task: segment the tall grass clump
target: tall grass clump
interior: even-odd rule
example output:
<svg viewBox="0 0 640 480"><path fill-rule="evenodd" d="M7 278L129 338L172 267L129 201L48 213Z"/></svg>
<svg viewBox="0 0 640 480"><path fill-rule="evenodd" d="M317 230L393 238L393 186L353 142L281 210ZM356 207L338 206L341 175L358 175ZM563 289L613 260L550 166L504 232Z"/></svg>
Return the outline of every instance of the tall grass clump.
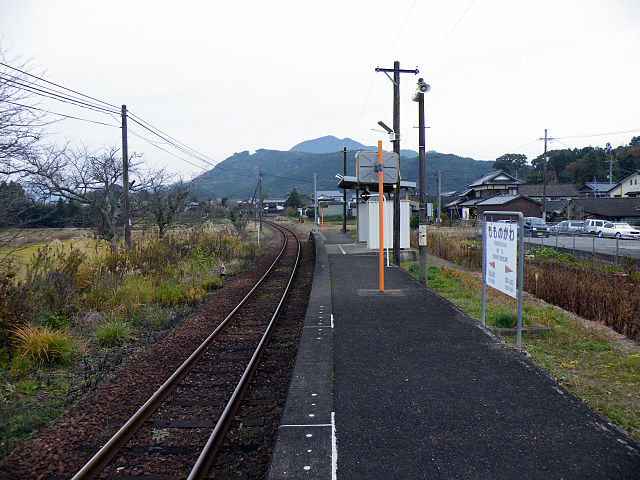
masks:
<svg viewBox="0 0 640 480"><path fill-rule="evenodd" d="M36 326L29 324L17 329L13 332L13 336L15 344L15 352L18 356L27 358L36 365L50 364L51 365L68 363L74 356L76 349L76 342L67 330L57 330L44 326Z"/></svg>
<svg viewBox="0 0 640 480"><path fill-rule="evenodd" d="M598 321L603 323L631 339L640 340L640 286L629 278L559 263L535 258L527 262L524 271L524 287L527 291L534 292L537 297L587 319Z"/></svg>
<svg viewBox="0 0 640 480"><path fill-rule="evenodd" d="M477 270L481 268L482 264L482 248L463 236L456 236L451 234L451 232L444 233L439 231L427 230L427 251L431 254L456 264L472 270Z"/></svg>
<svg viewBox="0 0 640 480"><path fill-rule="evenodd" d="M132 327L126 322L120 319L112 319L98 326L95 333L97 343L102 346L109 346L107 347L115 346L127 343L134 338L134 332Z"/></svg>

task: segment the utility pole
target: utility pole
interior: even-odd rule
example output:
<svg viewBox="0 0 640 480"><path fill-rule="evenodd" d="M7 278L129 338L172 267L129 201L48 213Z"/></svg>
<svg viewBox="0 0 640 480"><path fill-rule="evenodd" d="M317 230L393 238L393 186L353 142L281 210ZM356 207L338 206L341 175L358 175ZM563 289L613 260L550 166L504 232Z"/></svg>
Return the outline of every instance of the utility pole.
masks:
<svg viewBox="0 0 640 480"><path fill-rule="evenodd" d="M263 205L262 184L262 174L260 170L259 175L259 202L260 206L259 221L259 233L262 232L263 228L262 218L263 214Z"/></svg>
<svg viewBox="0 0 640 480"><path fill-rule="evenodd" d="M127 133L127 110L126 105L122 105L121 115L122 119L122 150L123 172L123 190L122 194L124 214L124 230L126 249L131 250L131 224L130 215L129 192L129 171L128 156Z"/></svg>
<svg viewBox="0 0 640 480"><path fill-rule="evenodd" d="M612 174L613 156L611 153L611 144L608 142L606 145L605 150L609 159L609 185L612 185Z"/></svg>
<svg viewBox="0 0 640 480"><path fill-rule="evenodd" d="M417 68L413 70L404 70L400 69L400 62L395 60L393 69L376 67L375 72L383 72L388 76L388 72L393 72L394 75L392 81L394 85L393 110L393 137L394 151L398 156L398 178L394 188L393 209L394 213L393 222L393 240L394 264L400 266L400 205L399 201L400 183L401 176L400 173L400 91L400 73L409 73L418 74L419 70Z"/></svg>
<svg viewBox="0 0 640 480"><path fill-rule="evenodd" d="M346 234L347 205L346 200L347 199L346 194L346 188L343 188L343 217L342 232ZM346 176L347 160L347 148L343 146L343 175Z"/></svg>
<svg viewBox="0 0 640 480"><path fill-rule="evenodd" d="M427 254L426 237L426 176L425 153L425 130L424 107L424 94L419 89L413 99L418 101L419 117L419 180L418 184L419 192L419 276L419 283L426 283L426 275L427 263L426 258Z"/></svg>
<svg viewBox="0 0 640 480"><path fill-rule="evenodd" d="M314 230L317 234L318 228L318 212L317 191L317 173L314 173Z"/></svg>
<svg viewBox="0 0 640 480"><path fill-rule="evenodd" d="M544 138L540 138L540 140L544 140L544 154L543 177L543 208L542 217L543 221L546 221L546 215L547 211L546 206L546 200L547 166L548 161L547 154L547 144L549 139L547 133L547 129L545 129L545 134Z"/></svg>
<svg viewBox="0 0 640 480"><path fill-rule="evenodd" d="M441 171L437 171L437 193L438 197L437 210L437 224L438 228L440 227L441 223L441 179L442 175Z"/></svg>

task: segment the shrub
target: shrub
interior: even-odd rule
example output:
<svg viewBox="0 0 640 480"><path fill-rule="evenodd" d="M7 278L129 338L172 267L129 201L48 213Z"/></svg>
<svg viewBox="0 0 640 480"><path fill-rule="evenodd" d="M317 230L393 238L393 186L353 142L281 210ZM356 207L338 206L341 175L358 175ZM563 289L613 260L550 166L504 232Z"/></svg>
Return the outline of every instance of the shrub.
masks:
<svg viewBox="0 0 640 480"><path fill-rule="evenodd" d="M49 328L59 330L69 327L70 323L69 319L64 315L60 314L56 314L52 312L44 312L42 319L42 325Z"/></svg>
<svg viewBox="0 0 640 480"><path fill-rule="evenodd" d="M134 334L132 327L124 321L118 319L114 319L106 322L98 327L95 332L97 343L103 346L115 346L127 343L133 338Z"/></svg>
<svg viewBox="0 0 640 480"><path fill-rule="evenodd" d="M30 300L29 293L24 286L16 286L13 281L13 275L0 275L0 347L10 346L10 340L12 332L29 321L33 316L34 305Z"/></svg>
<svg viewBox="0 0 640 480"><path fill-rule="evenodd" d="M496 314L494 318L494 322L496 326L503 328L512 328L516 326L517 320L517 315L512 312L502 311Z"/></svg>
<svg viewBox="0 0 640 480"><path fill-rule="evenodd" d="M142 318L145 323L151 326L158 328L166 328L169 324L171 320L172 316L171 310L163 308L159 305L155 304L147 308L147 310L143 313Z"/></svg>
<svg viewBox="0 0 640 480"><path fill-rule="evenodd" d="M220 288L221 287L223 283L221 279L217 277L212 277L204 280L200 283L200 287L205 290L212 290L216 288Z"/></svg>
<svg viewBox="0 0 640 480"><path fill-rule="evenodd" d="M174 283L164 283L157 287L153 295L153 301L159 303L164 306L173 306L179 304L186 290L186 286Z"/></svg>
<svg viewBox="0 0 640 480"><path fill-rule="evenodd" d="M190 304L197 303L203 299L206 295L206 291L199 286L193 288L186 291L183 296L181 300L185 302Z"/></svg>
<svg viewBox="0 0 640 480"><path fill-rule="evenodd" d="M64 364L69 362L74 356L76 347L76 343L67 330L57 330L44 326L36 326L29 324L14 331L15 350L17 355L31 360L35 365L52 364Z"/></svg>
<svg viewBox="0 0 640 480"><path fill-rule="evenodd" d="M410 221L410 228L415 230L419 228L419 214L420 213L416 212L411 216Z"/></svg>

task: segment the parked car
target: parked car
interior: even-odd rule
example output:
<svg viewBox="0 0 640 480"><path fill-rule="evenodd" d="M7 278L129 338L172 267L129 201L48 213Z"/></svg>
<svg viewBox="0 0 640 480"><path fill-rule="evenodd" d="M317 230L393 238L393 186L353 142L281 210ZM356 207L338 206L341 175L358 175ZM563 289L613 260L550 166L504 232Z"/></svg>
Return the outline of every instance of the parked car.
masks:
<svg viewBox="0 0 640 480"><path fill-rule="evenodd" d="M607 221L599 219L588 219L584 221L583 232L588 233L595 234L602 228Z"/></svg>
<svg viewBox="0 0 640 480"><path fill-rule="evenodd" d="M575 233L583 231L584 223L583 221L573 220L564 220L555 225L551 229L552 231L560 233Z"/></svg>
<svg viewBox="0 0 640 480"><path fill-rule="evenodd" d="M524 217L524 236L537 237L550 237L550 230L549 228L542 218L536 217Z"/></svg>
<svg viewBox="0 0 640 480"><path fill-rule="evenodd" d="M640 238L640 230L631 226L627 223L617 223L607 222L598 230L597 235L600 237L630 238Z"/></svg>

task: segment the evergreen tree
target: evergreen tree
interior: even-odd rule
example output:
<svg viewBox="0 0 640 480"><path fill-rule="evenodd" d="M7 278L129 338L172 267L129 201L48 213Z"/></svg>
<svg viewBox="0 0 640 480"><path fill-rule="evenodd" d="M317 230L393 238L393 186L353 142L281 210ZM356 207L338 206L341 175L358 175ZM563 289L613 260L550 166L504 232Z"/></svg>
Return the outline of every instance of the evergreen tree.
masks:
<svg viewBox="0 0 640 480"><path fill-rule="evenodd" d="M287 199L284 204L284 207L288 207L299 208L302 206L302 203L299 195L296 189L294 188L289 195Z"/></svg>

